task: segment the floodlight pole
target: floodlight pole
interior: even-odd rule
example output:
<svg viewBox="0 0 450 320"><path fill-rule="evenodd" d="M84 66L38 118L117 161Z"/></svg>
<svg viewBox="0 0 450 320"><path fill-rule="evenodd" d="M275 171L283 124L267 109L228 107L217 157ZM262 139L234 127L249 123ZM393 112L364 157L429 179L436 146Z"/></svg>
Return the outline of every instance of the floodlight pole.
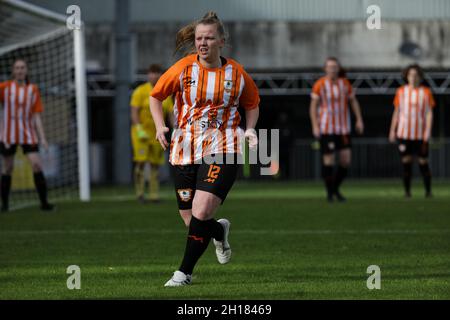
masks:
<svg viewBox="0 0 450 320"><path fill-rule="evenodd" d="M79 195L81 201L90 201L90 184L89 161L89 145L88 132L87 101L86 78L85 55L83 23L81 26L73 30L74 42L75 74L76 106L77 130L79 181Z"/></svg>
<svg viewBox="0 0 450 320"><path fill-rule="evenodd" d="M131 81L131 59L130 50L131 38L129 32L129 0L116 0L116 8L115 21L116 25L115 34L115 64L116 92L114 104L114 124L113 153L114 179L116 183L123 184L127 184L131 182L132 163L131 158L130 131L129 88Z"/></svg>

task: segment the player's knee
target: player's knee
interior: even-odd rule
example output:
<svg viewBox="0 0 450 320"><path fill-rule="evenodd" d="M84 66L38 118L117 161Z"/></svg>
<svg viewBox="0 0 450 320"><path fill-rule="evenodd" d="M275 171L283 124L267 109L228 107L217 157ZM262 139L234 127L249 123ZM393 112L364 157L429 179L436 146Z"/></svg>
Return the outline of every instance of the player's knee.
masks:
<svg viewBox="0 0 450 320"><path fill-rule="evenodd" d="M193 214L192 215L199 220L203 221L211 219L210 218L212 213L210 212L211 211L206 209L208 208L200 208L202 209L193 210Z"/></svg>
<svg viewBox="0 0 450 320"><path fill-rule="evenodd" d="M426 158L419 157L418 160L419 164L422 165L428 164L428 159Z"/></svg>
<svg viewBox="0 0 450 320"><path fill-rule="evenodd" d="M14 162L10 161L12 162L5 162L4 165L3 170L3 174L10 175L12 174L14 167Z"/></svg>
<svg viewBox="0 0 450 320"><path fill-rule="evenodd" d="M211 205L204 201L195 201L195 199L194 199L192 211L192 215L197 218L197 219L202 221L207 220L209 220L213 214L214 211Z"/></svg>
<svg viewBox="0 0 450 320"><path fill-rule="evenodd" d="M32 171L34 172L38 172L42 171L42 167L40 163L38 162L33 162L31 163Z"/></svg>
<svg viewBox="0 0 450 320"><path fill-rule="evenodd" d="M346 168L348 168L351 164L351 160L349 159L341 159L339 163L340 166Z"/></svg>
<svg viewBox="0 0 450 320"><path fill-rule="evenodd" d="M329 166L334 165L334 159L333 155L327 155L323 156L323 163L324 165Z"/></svg>
<svg viewBox="0 0 450 320"><path fill-rule="evenodd" d="M401 161L405 164L412 163L412 157L408 156L404 156L406 157L402 157Z"/></svg>

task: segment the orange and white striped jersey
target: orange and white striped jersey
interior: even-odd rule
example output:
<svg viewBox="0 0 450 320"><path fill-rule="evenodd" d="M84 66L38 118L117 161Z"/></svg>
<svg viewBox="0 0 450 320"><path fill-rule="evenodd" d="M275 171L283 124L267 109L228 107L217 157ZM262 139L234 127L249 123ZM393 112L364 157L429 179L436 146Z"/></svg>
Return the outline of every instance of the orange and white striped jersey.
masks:
<svg viewBox="0 0 450 320"><path fill-rule="evenodd" d="M201 160L205 155L223 153L242 153L240 141L242 130L238 127L241 119L238 110L239 106L249 110L258 107L260 100L257 87L252 79L245 71L242 66L232 59L222 59L222 67L211 69L202 66L198 60L195 53L180 60L162 75L151 92L151 96L161 101L175 93L174 115L175 123L171 139L169 160L171 164L178 165L191 164Z"/></svg>
<svg viewBox="0 0 450 320"><path fill-rule="evenodd" d="M38 139L32 114L42 112L43 108L39 91L36 85L32 84L26 84L22 85L14 81L10 80L0 83L0 100L3 106L3 112L2 127L0 131L0 141L7 144L38 144Z"/></svg>
<svg viewBox="0 0 450 320"><path fill-rule="evenodd" d="M399 108L399 114L397 130L397 138L408 140L418 140L429 139L427 129L432 129L426 127L426 116L435 106L435 102L431 91L428 87L422 86L415 88L408 85L404 85L397 89L394 101L395 108Z"/></svg>
<svg viewBox="0 0 450 320"><path fill-rule="evenodd" d="M323 135L339 134L337 135L349 134L351 130L350 114L348 106L349 98L353 97L354 93L350 82L345 78L339 78L334 82L325 76L317 80L312 89L311 98L320 98L318 112L320 132Z"/></svg>

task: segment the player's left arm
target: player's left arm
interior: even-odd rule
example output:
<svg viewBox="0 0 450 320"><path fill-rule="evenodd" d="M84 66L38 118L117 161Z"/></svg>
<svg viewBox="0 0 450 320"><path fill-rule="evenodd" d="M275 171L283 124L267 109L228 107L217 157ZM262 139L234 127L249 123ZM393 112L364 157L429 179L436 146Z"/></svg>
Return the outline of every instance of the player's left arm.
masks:
<svg viewBox="0 0 450 320"><path fill-rule="evenodd" d="M34 113L33 116L34 121L36 128L40 144L42 145L45 150L48 150L48 143L46 137L45 132L40 114L41 113Z"/></svg>
<svg viewBox="0 0 450 320"><path fill-rule="evenodd" d="M362 135L364 131L364 124L361 110L360 105L355 95L353 93L349 98L350 105L352 110L355 115L356 118L356 122L355 127L358 134Z"/></svg>
<svg viewBox="0 0 450 320"><path fill-rule="evenodd" d="M433 111L431 108L426 115L426 128L424 138L424 142L429 142L431 136L433 121Z"/></svg>
<svg viewBox="0 0 450 320"><path fill-rule="evenodd" d="M425 123L426 125L424 137L424 143L428 143L431 137L433 122L433 110L435 106L435 101L431 91L427 91L427 99L428 109L426 115Z"/></svg>
<svg viewBox="0 0 450 320"><path fill-rule="evenodd" d="M45 133L41 117L41 113L43 112L43 107L40 95L40 93L37 87L36 86L32 89L34 89L33 100L32 99L33 107L33 113L32 115L35 126L37 131L39 142L43 147L46 150L48 150L48 144Z"/></svg>
<svg viewBox="0 0 450 320"><path fill-rule="evenodd" d="M244 86L241 96L239 100L239 104L245 109L246 124L246 128L244 136L247 141L248 139L249 147L253 149L258 145L258 140L255 129L259 116L259 107L260 99L257 87L252 78L243 70Z"/></svg>

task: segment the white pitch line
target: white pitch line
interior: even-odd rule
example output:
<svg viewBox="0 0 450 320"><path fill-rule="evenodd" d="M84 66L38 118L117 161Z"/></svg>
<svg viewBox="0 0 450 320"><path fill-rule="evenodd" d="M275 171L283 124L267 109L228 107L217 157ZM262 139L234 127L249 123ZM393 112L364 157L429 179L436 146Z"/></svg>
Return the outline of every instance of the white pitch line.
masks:
<svg viewBox="0 0 450 320"><path fill-rule="evenodd" d="M366 235L376 234L385 235L395 235L446 234L450 234L450 229L426 229L422 230L402 229L397 229L385 230L381 229L365 230L309 230L305 229L295 230L279 230L261 229L257 230L243 229L238 230L233 230L232 233L237 234L268 235L266 234L285 235L359 235L357 234ZM65 234L149 234L182 234L187 233L185 229L110 229L78 229L72 230L54 229L52 230L6 230L0 231L0 235L42 235Z"/></svg>

